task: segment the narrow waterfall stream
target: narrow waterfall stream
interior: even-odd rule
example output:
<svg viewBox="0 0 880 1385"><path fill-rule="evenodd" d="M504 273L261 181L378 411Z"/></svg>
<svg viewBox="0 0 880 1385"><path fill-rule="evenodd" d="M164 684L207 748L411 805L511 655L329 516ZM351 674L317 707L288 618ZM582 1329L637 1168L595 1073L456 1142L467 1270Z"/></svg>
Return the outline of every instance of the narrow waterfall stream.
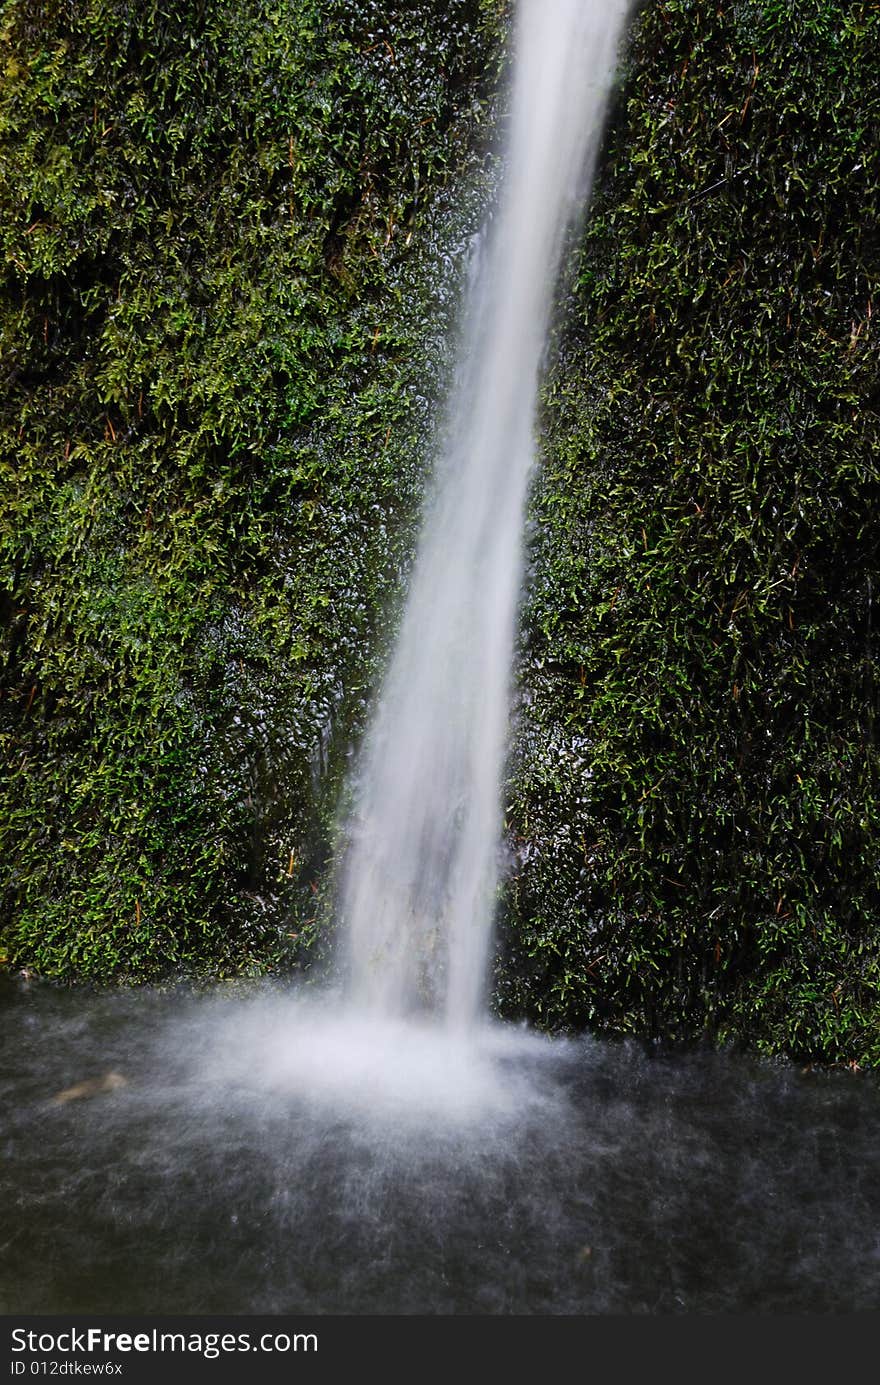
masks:
<svg viewBox="0 0 880 1385"><path fill-rule="evenodd" d="M510 668L520 581L524 505L532 463L539 373L565 231L584 204L627 4L622 0L519 0L509 128L500 203L467 308L461 355L448 408L446 438L424 522L399 636L368 739L340 897L340 917L347 931L352 1002L387 1017L426 1009L460 1031L471 1025L480 1013L498 872L501 779L505 752Z"/></svg>
<svg viewBox="0 0 880 1385"><path fill-rule="evenodd" d="M338 893L339 969L328 984L267 979L85 990L0 974L0 1207L0 1314L272 1315L392 1316L390 1349L363 1355L359 1370L405 1358L398 1320L405 1315L786 1315L875 1313L880 1299L880 1084L878 1072L621 1039L551 1038L489 1020L485 989L499 871L501 797L527 492L534 459L536 403L565 240L585 204L628 3L623 0L518 0L503 182L460 327L462 345L399 631L359 764ZM579 1357L589 1367L597 1358L591 1321ZM265 1358L246 1357L250 1376Z"/></svg>

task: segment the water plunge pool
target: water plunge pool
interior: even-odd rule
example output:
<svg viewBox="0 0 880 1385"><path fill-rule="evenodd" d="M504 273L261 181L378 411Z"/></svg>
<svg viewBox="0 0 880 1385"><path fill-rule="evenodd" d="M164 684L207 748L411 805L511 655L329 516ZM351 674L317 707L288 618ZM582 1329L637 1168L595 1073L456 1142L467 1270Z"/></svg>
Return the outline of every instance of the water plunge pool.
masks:
<svg viewBox="0 0 880 1385"><path fill-rule="evenodd" d="M219 987L201 996L182 989L90 993L8 982L0 988L3 1136L0 1311L7 1313L527 1314L822 1313L874 1309L880 1299L880 1087L875 1074L813 1070L725 1053L653 1054L635 1043L543 1039L516 1029L488 1025L468 1043L425 1027L358 1019L331 1000L267 985Z"/></svg>

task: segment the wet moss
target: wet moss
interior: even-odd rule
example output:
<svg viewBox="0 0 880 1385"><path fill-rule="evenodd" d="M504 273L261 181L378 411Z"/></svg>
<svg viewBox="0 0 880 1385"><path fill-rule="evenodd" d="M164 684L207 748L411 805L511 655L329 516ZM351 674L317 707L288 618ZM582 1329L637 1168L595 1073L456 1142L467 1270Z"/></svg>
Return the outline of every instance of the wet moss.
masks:
<svg viewBox="0 0 880 1385"><path fill-rule="evenodd" d="M407 554L458 263L475 219L477 200L452 214L442 196L452 174L480 179L478 139L497 74L498 7L467 0L392 7L370 3L141 3L8 1L0 10L3 288L0 316L7 387L0 411L0 461L5 499L0 538L5 626L0 734L7 767L3 829L5 947L9 960L52 976L147 978L179 967L230 974L288 962L312 935L340 772L371 686L389 604Z"/></svg>
<svg viewBox="0 0 880 1385"><path fill-rule="evenodd" d="M0 310L4 395L0 410L3 819L3 940L9 962L61 978L144 979L183 969L230 975L307 963L323 946L335 802L391 630L417 514L461 265L492 188L491 125L510 6L485 0L384 5L361 0L174 0L6 0L0 7L0 223L5 271ZM500 917L495 1006L548 1026L748 1042L769 1051L875 1063L880 1055L875 637L878 473L876 327L880 23L875 6L812 0L648 0L635 19L588 230L576 249L553 343L532 512L516 738L507 795L509 870Z"/></svg>
<svg viewBox="0 0 880 1385"><path fill-rule="evenodd" d="M506 1005L556 1024L594 1024L613 1031L747 1039L766 1049L876 1062L880 1052L877 697L874 657L878 545L878 375L874 299L880 268L876 215L880 177L880 22L875 6L773 3L707 4L683 1L645 6L634 32L625 99L618 113L547 400L547 449L534 520L533 582L524 655L525 705L508 817L520 857L510 887L507 965L501 982Z"/></svg>

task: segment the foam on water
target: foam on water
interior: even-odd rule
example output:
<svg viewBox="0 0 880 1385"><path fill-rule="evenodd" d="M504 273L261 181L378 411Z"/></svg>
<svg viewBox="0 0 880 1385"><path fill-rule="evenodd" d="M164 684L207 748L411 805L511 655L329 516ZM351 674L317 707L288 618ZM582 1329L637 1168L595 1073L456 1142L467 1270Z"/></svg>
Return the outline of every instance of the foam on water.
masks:
<svg viewBox="0 0 880 1385"><path fill-rule="evenodd" d="M240 1093L266 1091L277 1100L302 1104L315 1112L335 1111L365 1127L437 1128L437 1122L461 1134L469 1127L487 1128L523 1119L548 1099L534 1076L551 1057L557 1061L566 1045L512 1027L483 1023L467 1033L450 1033L430 1020L379 1016L369 1010L356 1009L325 991L313 996L289 994L272 999L257 995L251 1002L226 1002L200 1008L198 1022L199 1072L203 1083ZM204 1043L206 1020L212 1017L210 1045Z"/></svg>
<svg viewBox="0 0 880 1385"><path fill-rule="evenodd" d="M9 1313L505 1314L810 1313L870 1311L880 1296L880 1106L876 1073L819 1072L717 1052L664 1055L627 1043L536 1041L516 1031L479 1027L472 1044L392 1023L366 1026L349 1014L329 1015L328 1000L261 984L192 995L185 989L81 992L0 984L0 1105L4 1113L0 1198L6 1211L0 1272L0 1310ZM59 1103L55 1096L77 1084L91 1095ZM121 1085L99 1080L114 1071Z"/></svg>

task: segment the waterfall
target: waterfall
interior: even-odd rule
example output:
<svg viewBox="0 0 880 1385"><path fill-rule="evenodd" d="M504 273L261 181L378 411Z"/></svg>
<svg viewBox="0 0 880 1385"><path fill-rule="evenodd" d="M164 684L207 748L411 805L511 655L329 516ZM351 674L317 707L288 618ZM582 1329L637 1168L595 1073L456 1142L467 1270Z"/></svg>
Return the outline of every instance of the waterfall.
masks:
<svg viewBox="0 0 880 1385"><path fill-rule="evenodd" d="M391 1019L426 1010L461 1033L480 1016L499 872L501 804L511 665L521 575L523 515L534 452L534 426L540 370L565 233L586 200L627 0L518 0L508 139L498 207L487 235L487 248L466 304L461 349L431 498L427 505L399 633L364 747L338 898L349 997L355 1006Z"/></svg>

